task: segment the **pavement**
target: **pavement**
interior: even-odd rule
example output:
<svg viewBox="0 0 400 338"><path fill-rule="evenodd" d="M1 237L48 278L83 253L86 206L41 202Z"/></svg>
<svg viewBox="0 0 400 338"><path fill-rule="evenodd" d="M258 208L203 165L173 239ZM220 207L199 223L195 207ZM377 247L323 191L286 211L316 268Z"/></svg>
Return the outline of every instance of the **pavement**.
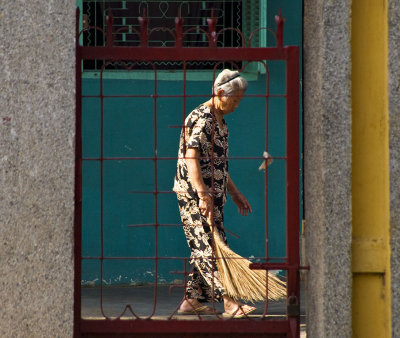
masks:
<svg viewBox="0 0 400 338"><path fill-rule="evenodd" d="M183 288L172 285L158 285L157 287L145 285L143 286L116 286L91 287L82 287L82 318L87 319L103 319L105 317L115 318L121 316L125 319L134 319L137 317L161 320L175 319L182 320L193 320L200 319L195 315L177 315L177 311L184 295ZM252 318L261 318L265 310L267 319L286 318L286 305L285 300L254 303L258 309L249 316ZM302 287L300 300L301 306L301 337L306 337L305 328L305 319L304 292ZM213 303L218 314L223 312L223 303ZM218 320L217 315L210 315L208 316L202 316L202 320Z"/></svg>

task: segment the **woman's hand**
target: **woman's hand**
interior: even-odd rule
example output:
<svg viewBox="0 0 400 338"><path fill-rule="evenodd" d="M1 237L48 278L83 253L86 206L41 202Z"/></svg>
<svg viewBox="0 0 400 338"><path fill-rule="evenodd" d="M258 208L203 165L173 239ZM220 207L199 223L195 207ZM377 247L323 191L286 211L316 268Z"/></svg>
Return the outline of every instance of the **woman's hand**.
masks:
<svg viewBox="0 0 400 338"><path fill-rule="evenodd" d="M211 215L211 211L212 203L211 196L207 195L199 197L200 199L199 202L199 207L201 214L205 216L208 219L210 219Z"/></svg>
<svg viewBox="0 0 400 338"><path fill-rule="evenodd" d="M251 206L243 194L238 190L237 190L233 193L231 193L231 195L232 199L237 206L238 208L238 212L243 216L247 216L249 212L250 214L252 211Z"/></svg>
<svg viewBox="0 0 400 338"><path fill-rule="evenodd" d="M252 211L251 207L249 203L242 193L237 188L229 174L228 175L228 182L227 186L228 192L231 195L232 199L237 206L238 208L238 212L243 216L247 216L249 212L250 214Z"/></svg>

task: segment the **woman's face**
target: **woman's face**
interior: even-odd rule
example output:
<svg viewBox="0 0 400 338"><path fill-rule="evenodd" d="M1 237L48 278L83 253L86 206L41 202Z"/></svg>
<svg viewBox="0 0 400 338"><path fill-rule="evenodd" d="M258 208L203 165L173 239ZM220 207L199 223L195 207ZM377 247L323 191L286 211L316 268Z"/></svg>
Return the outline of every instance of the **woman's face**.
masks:
<svg viewBox="0 0 400 338"><path fill-rule="evenodd" d="M233 93L228 95L224 95L222 91L222 95L218 95L219 101L219 106L218 108L223 112L223 116L233 112L238 106L240 102L244 95L244 91L237 91Z"/></svg>

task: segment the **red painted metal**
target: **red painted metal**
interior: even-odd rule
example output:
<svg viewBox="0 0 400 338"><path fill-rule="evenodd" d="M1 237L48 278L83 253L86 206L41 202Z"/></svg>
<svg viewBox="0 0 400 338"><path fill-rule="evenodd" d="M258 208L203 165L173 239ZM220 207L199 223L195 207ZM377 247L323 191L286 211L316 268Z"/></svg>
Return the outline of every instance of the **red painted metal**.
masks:
<svg viewBox="0 0 400 338"><path fill-rule="evenodd" d="M218 19L214 18L214 10L212 10L211 18L209 18L207 19L207 23L209 28L210 46L211 47L215 48L217 45L217 36L216 32L217 20Z"/></svg>
<svg viewBox="0 0 400 338"><path fill-rule="evenodd" d="M287 168L287 229L286 235L287 237L287 249L288 265L296 264L300 261L299 252L299 226L300 222L299 187L299 96L299 49L295 47L288 47L287 50L288 57L286 65L287 98ZM300 301L300 277L298 269L289 269L287 276L287 297L295 296ZM300 336L300 317L289 317L291 332L294 337Z"/></svg>
<svg viewBox="0 0 400 338"><path fill-rule="evenodd" d="M93 333L124 333L129 332L154 334L161 333L179 334L180 333L247 333L251 338L251 334L260 333L266 333L289 334L289 328L286 320L246 320L237 321L229 319L224 320L203 321L177 320L160 321L138 320L86 320L82 321L82 331ZM271 330L268 333L265 328L267 322Z"/></svg>
<svg viewBox="0 0 400 338"><path fill-rule="evenodd" d="M82 253L81 250L81 239L82 235L81 228L82 202L82 128L81 123L82 101L80 96L82 91L81 82L81 72L82 62L81 49L79 45L79 23L80 13L78 8L76 15L76 65L75 69L76 83L75 82L76 90L76 112L75 129L76 133L75 138L75 172L74 203L74 268L75 272L74 277L74 337L79 337L81 330L80 326L81 322L81 260Z"/></svg>
<svg viewBox="0 0 400 338"><path fill-rule="evenodd" d="M176 60L179 55L179 61L209 61L211 55L214 60L228 61L235 60L241 60L256 61L265 59L267 55L267 60L286 60L284 48L273 48L269 47L259 48L239 48L227 47L223 48L199 47L182 47L180 48L170 47L86 47L82 47L82 58L86 60L104 59L109 60L128 60L149 61L149 55L153 55L152 61L169 61Z"/></svg>
<svg viewBox="0 0 400 338"><path fill-rule="evenodd" d="M265 218L264 222L265 228L265 249L266 257L268 257L269 249L268 240L269 236L268 225L268 169L268 165L264 159L265 168L264 173L264 187L265 185L264 197L265 203L264 208ZM268 144L269 117L269 72L268 68L264 62L266 74L266 93L265 98L266 102L265 107L265 113L266 117L265 122L265 131L266 129L265 138L265 145L264 149L269 149ZM264 308L263 316L266 316L268 311L268 301L266 301ZM266 278L266 294L268 294L268 278ZM268 272L268 268L263 264L263 268Z"/></svg>
<svg viewBox="0 0 400 338"><path fill-rule="evenodd" d="M181 17L181 9L179 9L179 13L177 18L175 19L175 23L176 39L175 48L179 48L182 47L182 34L183 24L183 20Z"/></svg>
<svg viewBox="0 0 400 338"><path fill-rule="evenodd" d="M282 48L283 46L283 29L284 19L281 14L281 10L279 10L279 15L275 16L275 20L277 27L276 37L277 41L277 46L278 48Z"/></svg>
<svg viewBox="0 0 400 338"><path fill-rule="evenodd" d="M146 16L146 10L144 6L143 11L143 16L138 18L139 24L140 22L141 41L141 47L146 47L148 44L148 20Z"/></svg>
<svg viewBox="0 0 400 338"><path fill-rule="evenodd" d="M114 43L113 42L113 17L111 11L109 10L106 18L107 26L107 31L106 46L108 47L112 47Z"/></svg>
<svg viewBox="0 0 400 338"><path fill-rule="evenodd" d="M183 20L179 14L175 21L175 32L169 31L175 38L175 47L148 47L148 39L152 31L166 28L158 27L148 32L148 20L144 9L142 17L138 18L140 25L140 32L134 30L140 37L140 47L119 47L113 45L113 19L110 11L107 16L106 45L102 47L79 46L79 10L77 10L76 47L76 131L75 206L75 271L74 336L78 337L85 333L177 333L270 333L281 334L288 337L299 337L299 329L300 319L298 315L274 320L267 318L268 301L266 302L264 312L260 319L247 318L241 321L227 320L217 315L215 320L203 320L199 315L197 320L189 320L181 321L172 319L178 308L164 321L152 319L157 305L157 270L159 261L169 259L182 260L184 270L172 272L184 275L184 283L180 287L186 288L187 264L187 257L158 257L158 230L160 226L183 226L179 224L158 224L158 195L174 192L157 190L158 161L177 159L168 157L157 157L157 100L161 97L181 97L183 101L182 126L185 118L186 104L186 97L204 97L209 95L186 95L186 62L210 60L230 61L239 70L243 70L248 63L239 68L232 60L260 61L266 69L266 95L245 95L249 97L266 97L266 128L268 132L268 104L271 97L286 97L286 117L287 125L286 156L272 158L286 161L286 221L286 257L280 257L281 263L271 262L274 258L268 256L268 244L266 240L266 256L261 258L266 262L250 264L252 269L287 270L287 294L289 299L298 301L300 297L299 270L303 268L299 263L299 227L300 223L299 196L299 48L294 46L283 47L283 28L284 20L280 13L276 18L277 31L273 33L277 42L276 47L250 48L251 39L256 32L265 28L260 28L251 34L247 42L240 31L243 43L241 48L217 47L218 35L229 29L238 31L234 28L225 28L216 33L217 20L213 16L207 20L208 31L198 28L208 37L209 47L182 47L184 37L192 28L182 32ZM109 257L104 255L103 218L103 162L114 160L149 160L154 162L154 191L132 191L131 193L149 193L154 195L155 207L155 224L133 224L129 227L153 226L155 230L155 251L152 257ZM152 157L104 157L103 148L103 102L105 97L133 97L132 95L106 96L103 91L103 72L108 63L118 61L129 72L133 66L127 67L122 60L151 62L154 73L154 92L151 96L154 101L154 153ZM103 308L103 283L100 284L100 306L104 320L85 320L81 318L81 259L95 259L100 261L102 279L104 261L121 259L140 260L153 260L155 273L154 284L153 309L151 314L145 318L138 317L130 305L125 306L123 312L116 318L107 317ZM100 158L82 158L81 121L82 98L81 77L82 60L106 60L100 75L100 96L101 104L101 113ZM82 160L89 161L99 161L101 181L100 193L101 197L101 253L99 257L82 257L81 247L82 179ZM154 61L183 61L183 95L158 95L157 90L157 71ZM286 95L270 95L269 90L269 77L268 68L262 60L282 60L286 62ZM265 177L265 211L266 239L268 238L268 209L267 188L268 168L266 164ZM232 157L228 160L255 159L266 159L263 157ZM120 320L126 313L130 313L135 319ZM265 148L268 151L268 135L266 135ZM212 73L215 80L216 67Z"/></svg>

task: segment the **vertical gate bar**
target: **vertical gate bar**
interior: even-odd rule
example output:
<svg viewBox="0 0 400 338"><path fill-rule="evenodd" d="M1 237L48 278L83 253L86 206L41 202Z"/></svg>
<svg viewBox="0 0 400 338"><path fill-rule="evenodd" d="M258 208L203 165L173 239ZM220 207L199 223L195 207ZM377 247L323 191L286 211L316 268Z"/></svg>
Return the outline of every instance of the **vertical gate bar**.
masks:
<svg viewBox="0 0 400 338"><path fill-rule="evenodd" d="M105 46L106 40L106 34L104 34L104 33L106 30L106 23L103 19L103 25L102 29L103 29L103 34L101 34L102 40L102 46ZM95 61L95 70L99 69L97 68L99 67L106 62L106 60L102 60L102 62L98 62L97 58ZM94 29L94 34L95 36L93 45L96 46L97 46L97 29ZM96 0L94 8L95 12L95 18L97 18L98 13L97 12L97 2ZM99 12L100 11L101 12L100 14L104 19L105 15L105 10L104 8L102 13L100 8ZM96 19L94 24L96 27L97 25L97 21Z"/></svg>
<svg viewBox="0 0 400 338"><path fill-rule="evenodd" d="M97 14L98 16L97 9L97 1L95 1L94 6L94 15L95 19L93 25L96 26L97 26ZM97 31L98 30L94 29L94 41L93 45L96 46L97 46ZM106 35L102 34L103 40L103 45L105 45L105 36ZM106 24L103 20L103 31L105 31L105 24ZM96 62L96 68L94 69L97 69L97 64ZM90 3L88 3L88 6L90 6ZM102 17L104 13L101 13ZM88 14L88 18L89 20L89 16ZM90 25L89 21L88 24ZM96 61L97 63L97 60Z"/></svg>
<svg viewBox="0 0 400 338"><path fill-rule="evenodd" d="M101 312L103 316L107 318L104 312L103 303L103 275L104 253L104 174L103 170L104 162L104 143L103 139L104 135L104 111L103 78L103 74L105 67L105 63L102 67L100 74L100 100L101 104L100 117L100 170L100 242L101 246L100 261L100 302Z"/></svg>
<svg viewBox="0 0 400 338"><path fill-rule="evenodd" d="M106 17L106 46L108 47L112 47L113 45L113 21L114 21L111 9L108 9Z"/></svg>
<svg viewBox="0 0 400 338"><path fill-rule="evenodd" d="M268 221L268 189L268 161L269 160L265 159L264 182L265 180L265 255L266 263L269 262L269 240L268 236L269 234ZM265 64L266 72L266 93L265 97L266 101L265 114L266 121L265 122L265 151L269 152L268 151L269 147L268 148L269 122L269 75L267 66ZM268 308L268 273L270 272L266 269L266 297L263 316L267 314Z"/></svg>
<svg viewBox="0 0 400 338"><path fill-rule="evenodd" d="M139 16L138 19L140 26L140 38L141 42L140 43L141 47L147 47L148 43L148 19L146 11L146 7L144 7L142 12L142 16Z"/></svg>
<svg viewBox="0 0 400 338"><path fill-rule="evenodd" d="M286 64L287 112L287 164L286 168L287 178L287 249L288 265L297 267L288 269L287 286L288 296L296 296L298 301L300 300L299 269L299 229L300 221L299 214L300 210L299 205L299 47L286 47L287 60ZM299 337L300 332L299 329L300 319L298 315L296 318L296 332L292 332L292 337ZM290 316L289 321L293 323L294 319Z"/></svg>
<svg viewBox="0 0 400 338"><path fill-rule="evenodd" d="M175 47L178 48L182 47L182 40L183 36L182 34L183 20L181 17L181 7L179 7L178 13L178 17L175 18L175 30L176 34Z"/></svg>
<svg viewBox="0 0 400 338"><path fill-rule="evenodd" d="M265 161L265 215L265 225L266 241L265 246L266 262L268 262L269 254L268 231L268 187L267 189L268 183L268 164L266 159ZM268 141L269 119L269 76L268 69L266 69L266 97L265 95L266 103L266 118L265 125L266 123L265 136L265 151L269 152L268 151Z"/></svg>
<svg viewBox="0 0 400 338"><path fill-rule="evenodd" d="M185 158L186 156L186 129L185 125L186 111L186 61L183 61L183 103L182 122L182 129L184 142L183 143L183 154Z"/></svg>
<svg viewBox="0 0 400 338"><path fill-rule="evenodd" d="M277 16L275 16L275 20L277 28L276 30L277 44L277 48L282 48L283 46L283 34L284 18L283 18L281 13L281 9L279 9L279 12Z"/></svg>
<svg viewBox="0 0 400 338"><path fill-rule="evenodd" d="M186 68L187 64L185 59L183 62L183 104L182 119L182 123L183 143L183 155L185 159L186 157L186 128L185 124L186 116L186 81L187 77ZM187 286L187 259L184 259L184 279L183 288L184 300L187 300L186 290ZM180 46L182 46L182 33L180 29L179 33L180 37ZM179 19L181 24L183 23L182 19L180 17L181 12L180 14L179 12ZM178 31L177 29L177 33L178 35ZM178 37L177 40L178 42Z"/></svg>
<svg viewBox="0 0 400 338"><path fill-rule="evenodd" d="M183 289L184 297L185 301L187 299L186 295L187 281L188 272L187 271L187 258L184 258L183 261L184 267L183 272L184 270L184 278Z"/></svg>
<svg viewBox="0 0 400 338"><path fill-rule="evenodd" d="M157 135L157 70L152 63L154 72L154 92L153 96L154 102L154 159L154 187L155 209L155 262L154 260L155 268L155 274L154 278L155 280L154 284L153 305L153 310L151 314L147 317L150 318L155 314L157 302L157 295L158 285L157 281L158 277L158 181L158 164L157 151L158 143L157 145L158 140Z"/></svg>
<svg viewBox="0 0 400 338"><path fill-rule="evenodd" d="M215 198L216 194L215 187L215 175L214 171L215 161L214 157L215 129L216 118L215 115L215 98L216 94L214 90L214 85L216 78L216 69L220 63L217 63L213 68L212 91L212 106L211 110L212 116L211 141L212 150L211 151L211 199L212 203L211 214L211 218L212 228L211 228L213 239L215 230L216 232L215 219L215 215L214 211L215 205ZM214 280L217 269L216 265L215 250L213 245L212 247L212 266L213 264L212 293L214 296L215 292L215 282ZM215 303L212 297L213 305L214 310L215 308ZM220 319L218 316L217 314L218 319Z"/></svg>
<svg viewBox="0 0 400 338"><path fill-rule="evenodd" d="M78 338L80 334L81 308L81 268L82 264L81 259L82 254L81 250L82 236L82 161L82 85L82 71L81 67L82 61L82 57L81 48L79 44L79 27L80 11L77 7L76 14L75 47L75 55L76 59L75 70L75 110L75 160L74 213L74 323L73 332L74 338Z"/></svg>

